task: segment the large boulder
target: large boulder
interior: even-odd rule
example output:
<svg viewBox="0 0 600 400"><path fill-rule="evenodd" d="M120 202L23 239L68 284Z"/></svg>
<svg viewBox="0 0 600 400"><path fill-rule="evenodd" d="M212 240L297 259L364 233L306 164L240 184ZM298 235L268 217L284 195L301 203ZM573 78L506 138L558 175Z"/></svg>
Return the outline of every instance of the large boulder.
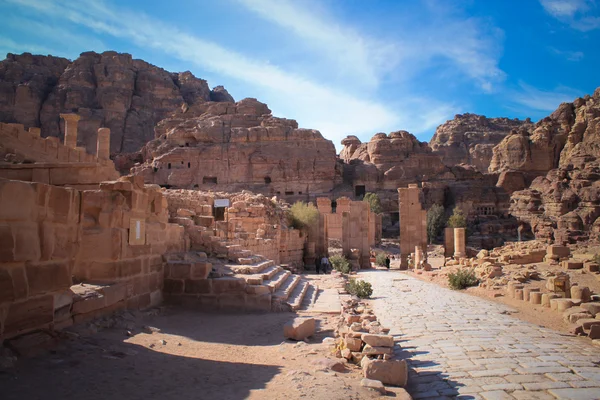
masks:
<svg viewBox="0 0 600 400"><path fill-rule="evenodd" d="M303 340L313 335L314 335L316 326L314 318L298 317L290 321L284 325L283 333L285 338L296 340Z"/></svg>
<svg viewBox="0 0 600 400"><path fill-rule="evenodd" d="M362 367L364 377L369 379L378 380L385 384L404 387L408 381L408 368L405 360L363 360Z"/></svg>

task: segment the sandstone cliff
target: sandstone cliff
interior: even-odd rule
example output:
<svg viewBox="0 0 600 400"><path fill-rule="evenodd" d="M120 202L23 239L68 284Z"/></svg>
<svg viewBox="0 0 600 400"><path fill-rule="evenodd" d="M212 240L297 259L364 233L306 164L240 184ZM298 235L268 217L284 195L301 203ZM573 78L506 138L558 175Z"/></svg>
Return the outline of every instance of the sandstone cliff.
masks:
<svg viewBox="0 0 600 400"><path fill-rule="evenodd" d="M85 147L90 152L95 152L97 128L102 127L111 128L111 154L136 152L146 143L154 138L154 128L157 123L180 107L207 101L219 101L234 102L232 98L222 86L210 90L205 80L196 78L191 72L171 73L140 60L132 59L131 55L108 51L101 54L93 52L82 53L73 63L65 59L51 56L33 56L27 53L19 56L11 54L0 64L0 94L3 100L0 104L0 122L12 122L21 123L27 127L42 127L42 136L53 136L62 137L59 114L63 112L77 112L82 118L79 124L78 144Z"/></svg>
<svg viewBox="0 0 600 400"><path fill-rule="evenodd" d="M600 231L600 87L593 95L578 99L571 103L564 103L551 115L537 123L533 131L516 133L505 139L494 151L494 168L512 169L538 174L528 189L512 193L510 212L529 225L537 238L561 242L592 238L597 239Z"/></svg>
<svg viewBox="0 0 600 400"><path fill-rule="evenodd" d="M517 119L499 118L489 118L479 115L466 113L456 115L454 119L448 121L438 127L429 144L433 152L441 156L444 164L448 166L463 164L473 165L482 173L487 172L492 156L492 149L506 137L511 130L532 126L529 119L522 121Z"/></svg>
<svg viewBox="0 0 600 400"><path fill-rule="evenodd" d="M246 189L269 195L280 195L289 200L301 199L305 200L321 194L330 192L341 177L336 166L336 155L333 143L325 138L316 130L298 128L297 121L274 117L268 107L255 99L245 99L236 103L224 102L211 102L197 103L177 111L156 126L156 139L148 143L142 151L145 160L145 164L132 168L134 173L143 175L146 182L158 184L165 187L230 191Z"/></svg>

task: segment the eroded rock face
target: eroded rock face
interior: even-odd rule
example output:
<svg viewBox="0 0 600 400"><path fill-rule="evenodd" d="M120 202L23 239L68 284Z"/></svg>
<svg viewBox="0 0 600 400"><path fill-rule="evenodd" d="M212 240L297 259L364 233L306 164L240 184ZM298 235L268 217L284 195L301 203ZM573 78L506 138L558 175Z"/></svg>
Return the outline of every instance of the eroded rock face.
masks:
<svg viewBox="0 0 600 400"><path fill-rule="evenodd" d="M499 118L489 118L479 115L466 113L456 115L454 119L439 126L429 144L433 152L440 155L444 164L448 166L463 164L469 164L474 166L482 173L487 172L493 154L492 149L509 134L511 130L532 126L529 119L522 121L517 119Z"/></svg>
<svg viewBox="0 0 600 400"><path fill-rule="evenodd" d="M131 55L108 51L101 54L93 52L82 53L73 63L66 59L50 56L33 56L27 53L19 56L10 54L0 65L0 96L5 100L0 106L0 122L17 122L29 127L41 127L43 136L63 137L59 113L77 112L80 116L78 144L93 153L96 147L96 132L99 127L111 128L111 155L126 154L125 158L138 158L135 154L127 155L139 151L141 147L154 138L154 127L161 120L181 108L208 101L222 101L233 102L232 98L223 87L217 87L211 91L204 80L196 78L191 72L171 73L141 60L134 60ZM130 165L124 161L118 164Z"/></svg>
<svg viewBox="0 0 600 400"><path fill-rule="evenodd" d="M6 59L0 62L0 122L23 124L27 127L40 127L39 113L44 100L52 90L70 61L61 57L32 55L28 52L19 55L9 53Z"/></svg>
<svg viewBox="0 0 600 400"><path fill-rule="evenodd" d="M336 172L336 155L333 143L325 138L316 130L298 128L297 121L274 117L266 104L250 98L235 103L225 102L208 102L195 104L187 109L176 112L159 123L156 128L157 139L148 143L143 150L146 163L133 169L134 173L143 175L146 182L159 184L166 187L231 191L246 189L269 195L283 195L288 199L301 198L330 192L340 174Z"/></svg>
<svg viewBox="0 0 600 400"><path fill-rule="evenodd" d="M559 242L571 242L590 238L598 239L600 219L600 87L593 95L578 99L571 103L564 103L551 116L537 123L533 135L545 131L545 140L537 140L538 147L549 151L544 165L553 168L543 175L534 179L528 189L517 191L511 196L510 213L530 225L537 238ZM533 151L534 140L529 149L532 155L537 151L542 155L542 150ZM504 160L504 154L499 151L498 158Z"/></svg>

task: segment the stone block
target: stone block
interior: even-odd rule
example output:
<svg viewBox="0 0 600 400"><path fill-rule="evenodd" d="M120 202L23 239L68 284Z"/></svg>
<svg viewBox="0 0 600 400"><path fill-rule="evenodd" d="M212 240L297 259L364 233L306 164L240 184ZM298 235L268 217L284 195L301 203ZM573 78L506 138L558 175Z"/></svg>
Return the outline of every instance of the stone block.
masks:
<svg viewBox="0 0 600 400"><path fill-rule="evenodd" d="M372 346L366 343L362 350L362 353L369 356L378 355L385 355L383 354L392 355L393 353L393 349L389 347Z"/></svg>
<svg viewBox="0 0 600 400"><path fill-rule="evenodd" d="M231 292L244 292L246 284L245 280L242 278L224 277L222 278L218 278L212 279L212 290L214 294L217 294Z"/></svg>
<svg viewBox="0 0 600 400"><path fill-rule="evenodd" d="M514 298L518 300L524 300L524 289L515 289L514 292Z"/></svg>
<svg viewBox="0 0 600 400"><path fill-rule="evenodd" d="M530 303L533 304L537 305L541 305L542 301L542 296L544 295L540 292L531 292L530 295Z"/></svg>
<svg viewBox="0 0 600 400"><path fill-rule="evenodd" d="M594 316L595 316L600 313L600 302L590 302L588 303L583 303L579 306L585 311L588 312Z"/></svg>
<svg viewBox="0 0 600 400"><path fill-rule="evenodd" d="M106 300L104 296L99 293L87 296L83 298L75 299L73 303L72 310L73 315L81 314L86 314L96 310L102 309L106 307Z"/></svg>
<svg viewBox="0 0 600 400"><path fill-rule="evenodd" d="M191 278L196 279L207 279L209 275L212 270L212 264L207 262L197 262L191 265Z"/></svg>
<svg viewBox="0 0 600 400"><path fill-rule="evenodd" d="M534 288L526 287L528 288L524 288L523 295L523 300L529 302L530 300L530 294L533 292L538 292L541 290L538 288Z"/></svg>
<svg viewBox="0 0 600 400"><path fill-rule="evenodd" d="M566 246L553 244L547 247L546 254L551 258L557 260L570 256L570 248Z"/></svg>
<svg viewBox="0 0 600 400"><path fill-rule="evenodd" d="M360 338L356 338L348 336L347 335L345 339L344 340L346 347L353 352L357 352L361 351L362 345L362 341Z"/></svg>
<svg viewBox="0 0 600 400"><path fill-rule="evenodd" d="M119 284L107 285L102 287L99 291L104 297L105 299L106 306L110 306L118 302L124 301L126 297L127 293L127 289L126 285L122 283L117 283Z"/></svg>
<svg viewBox="0 0 600 400"><path fill-rule="evenodd" d="M283 334L285 338L297 340L303 340L315 334L316 324L314 318L309 318L297 317L290 321L285 324L283 328Z"/></svg>
<svg viewBox="0 0 600 400"><path fill-rule="evenodd" d="M13 233L14 241L14 261L36 261L40 260L41 256L40 235L39 237L38 225L34 223L23 224L12 225L11 229Z"/></svg>
<svg viewBox="0 0 600 400"><path fill-rule="evenodd" d="M226 311L242 311L246 309L246 298L247 296L245 292L231 292L227 293L223 293L218 296L219 309Z"/></svg>
<svg viewBox="0 0 600 400"><path fill-rule="evenodd" d="M183 293L184 289L184 281L180 279L165 279L164 282L164 292L166 293L175 294L179 294Z"/></svg>
<svg viewBox="0 0 600 400"><path fill-rule="evenodd" d="M0 182L0 220L7 221L28 221L35 220L36 214L36 194L34 189L34 185L25 182L5 180Z"/></svg>
<svg viewBox="0 0 600 400"><path fill-rule="evenodd" d="M600 325L600 320L598 319L594 319L591 318L587 319L581 319L577 322L584 330L588 330L594 325Z"/></svg>
<svg viewBox="0 0 600 400"><path fill-rule="evenodd" d="M596 272L600 272L600 264L599 264L592 262L585 262L584 265L586 271L594 273Z"/></svg>
<svg viewBox="0 0 600 400"><path fill-rule="evenodd" d="M191 263L183 262L179 263L177 262L173 262L166 265L166 270L168 270L168 277L172 279L185 279L190 277L191 269Z"/></svg>
<svg viewBox="0 0 600 400"><path fill-rule="evenodd" d="M569 299L558 298L550 300L550 308L557 311L562 312L574 306L574 303Z"/></svg>
<svg viewBox="0 0 600 400"><path fill-rule="evenodd" d="M562 262L562 264L563 268L569 270L582 269L583 267L583 262L576 261L570 260L566 260Z"/></svg>
<svg viewBox="0 0 600 400"><path fill-rule="evenodd" d="M364 357L362 365L363 375L366 378L380 381L385 384L403 387L407 385L408 381L408 368L405 360L370 360Z"/></svg>
<svg viewBox="0 0 600 400"><path fill-rule="evenodd" d="M29 290L29 296L33 295L56 291L63 289L69 288L72 284L71 276L69 266L66 262L62 263L53 263L40 264L36 263L30 263L26 264L25 268Z"/></svg>
<svg viewBox="0 0 600 400"><path fill-rule="evenodd" d="M388 335L368 334L363 334L361 337L362 341L371 346L378 347L394 347L394 341L393 336ZM357 350L352 350L355 351Z"/></svg>
<svg viewBox="0 0 600 400"><path fill-rule="evenodd" d="M589 331L588 337L591 339L600 339L600 325L592 325L590 328L590 333Z"/></svg>
<svg viewBox="0 0 600 400"><path fill-rule="evenodd" d="M196 280L192 279L187 279L183 282L185 282L185 293L190 294L207 294L211 293L211 280L207 279L200 279Z"/></svg>
<svg viewBox="0 0 600 400"><path fill-rule="evenodd" d="M571 297L571 299L576 300L580 300L583 302L589 302L591 298L590 288L576 285L571 287L570 291Z"/></svg>
<svg viewBox="0 0 600 400"><path fill-rule="evenodd" d="M382 394L386 394L386 390L384 385L381 381L365 378L363 378L360 383L360 386L369 389L376 391Z"/></svg>
<svg viewBox="0 0 600 400"><path fill-rule="evenodd" d="M0 263L10 262L14 261L14 253L15 243L12 231L9 225L0 225Z"/></svg>
<svg viewBox="0 0 600 400"><path fill-rule="evenodd" d="M54 299L52 295L46 295L33 298L20 302L9 304L8 313L4 325L4 334L14 334L40 328L53 321L54 312L53 301Z"/></svg>
<svg viewBox="0 0 600 400"><path fill-rule="evenodd" d="M246 296L246 310L255 311L263 311L267 312L271 310L272 298L270 293L264 294L250 294Z"/></svg>

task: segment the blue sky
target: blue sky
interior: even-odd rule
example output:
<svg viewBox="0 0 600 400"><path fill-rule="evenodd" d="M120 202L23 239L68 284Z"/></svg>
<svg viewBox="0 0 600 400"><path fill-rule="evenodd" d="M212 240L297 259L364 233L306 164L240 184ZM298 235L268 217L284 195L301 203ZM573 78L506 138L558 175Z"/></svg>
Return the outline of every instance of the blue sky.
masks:
<svg viewBox="0 0 600 400"><path fill-rule="evenodd" d="M298 120L301 127L318 129L339 148L341 139L348 135L356 135L366 142L376 133L405 129L428 142L437 126L458 113L473 112L491 117L530 118L537 120L547 115L561 103L592 92L600 85L600 4L600 0L406 0L233 0L205 1L179 0L175 3L155 0L138 1L90 0L0 0L0 54L30 52L37 54L52 54L74 59L83 51L114 50L131 54L170 71L191 71L197 76L207 80L210 86L224 85L235 98L255 97L269 105L275 115Z"/></svg>

